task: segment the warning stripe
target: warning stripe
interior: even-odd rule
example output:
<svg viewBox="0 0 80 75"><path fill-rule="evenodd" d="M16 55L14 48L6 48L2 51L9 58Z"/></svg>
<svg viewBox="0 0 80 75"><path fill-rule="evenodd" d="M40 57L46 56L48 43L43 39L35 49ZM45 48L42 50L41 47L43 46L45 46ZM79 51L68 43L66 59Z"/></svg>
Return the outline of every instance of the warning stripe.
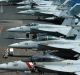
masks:
<svg viewBox="0 0 80 75"><path fill-rule="evenodd" d="M26 62L27 65L29 69L32 69L32 65L34 65L30 62Z"/></svg>

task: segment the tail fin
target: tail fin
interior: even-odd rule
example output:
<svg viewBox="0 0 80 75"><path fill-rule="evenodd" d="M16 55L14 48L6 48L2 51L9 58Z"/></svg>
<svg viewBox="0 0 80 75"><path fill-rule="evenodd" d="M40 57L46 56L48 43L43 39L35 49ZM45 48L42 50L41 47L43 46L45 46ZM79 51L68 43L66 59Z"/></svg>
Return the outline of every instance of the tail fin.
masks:
<svg viewBox="0 0 80 75"><path fill-rule="evenodd" d="M77 15L80 13L80 4L79 3L75 4L70 10L70 13L77 18L80 19ZM63 23L61 24L66 25L66 24L69 25L75 25L75 18L71 17L66 17Z"/></svg>
<svg viewBox="0 0 80 75"><path fill-rule="evenodd" d="M67 0L62 4L65 5L69 5L71 1L72 0Z"/></svg>
<svg viewBox="0 0 80 75"><path fill-rule="evenodd" d="M76 3L80 3L80 0L67 0L62 4L64 5L68 5L66 6L73 7Z"/></svg>
<svg viewBox="0 0 80 75"><path fill-rule="evenodd" d="M75 4L70 10L70 13L73 15L78 15L80 12L80 3Z"/></svg>
<svg viewBox="0 0 80 75"><path fill-rule="evenodd" d="M60 2L62 5L65 1L66 0L60 0Z"/></svg>
<svg viewBox="0 0 80 75"><path fill-rule="evenodd" d="M75 6L73 5L77 4L72 0L67 0L62 4L69 7Z"/></svg>

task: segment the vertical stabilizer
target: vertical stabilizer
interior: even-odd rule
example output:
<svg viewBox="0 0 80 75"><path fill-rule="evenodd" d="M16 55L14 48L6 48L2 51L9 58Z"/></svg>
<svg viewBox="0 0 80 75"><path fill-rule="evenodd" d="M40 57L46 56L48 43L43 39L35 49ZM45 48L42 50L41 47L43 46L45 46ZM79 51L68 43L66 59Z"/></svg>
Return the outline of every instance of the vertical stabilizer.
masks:
<svg viewBox="0 0 80 75"><path fill-rule="evenodd" d="M64 5L68 5L66 6L73 7L76 3L80 3L80 0L67 0L62 4Z"/></svg>
<svg viewBox="0 0 80 75"><path fill-rule="evenodd" d="M80 3L76 3L70 10L70 13L73 15L78 15L80 12Z"/></svg>
<svg viewBox="0 0 80 75"><path fill-rule="evenodd" d="M62 4L67 0L60 0L60 3Z"/></svg>

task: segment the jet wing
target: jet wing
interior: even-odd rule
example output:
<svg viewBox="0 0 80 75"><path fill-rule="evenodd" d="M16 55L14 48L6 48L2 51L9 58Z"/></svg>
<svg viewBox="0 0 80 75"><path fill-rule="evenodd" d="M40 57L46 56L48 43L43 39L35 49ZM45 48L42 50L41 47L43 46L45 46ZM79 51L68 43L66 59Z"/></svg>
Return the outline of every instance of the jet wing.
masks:
<svg viewBox="0 0 80 75"><path fill-rule="evenodd" d="M60 17L62 12L62 10L56 10L54 11L43 11L42 13L42 11L39 13L43 14L52 15L56 17Z"/></svg>
<svg viewBox="0 0 80 75"><path fill-rule="evenodd" d="M77 72L74 74L79 75L80 75L80 72Z"/></svg>
<svg viewBox="0 0 80 75"><path fill-rule="evenodd" d="M53 49L54 51L54 49L57 50L55 49L60 50L69 50L67 51L72 50L73 52L80 53L80 47L78 45L74 44L68 44L70 43L66 44L65 43L61 44L53 44L43 45L39 45L40 49L41 47L45 49L45 48L49 49Z"/></svg>
<svg viewBox="0 0 80 75"><path fill-rule="evenodd" d="M7 1L5 0L0 0L1 1Z"/></svg>
<svg viewBox="0 0 80 75"><path fill-rule="evenodd" d="M58 48L68 49L72 49L73 47L73 45L69 44L51 44L53 45L49 44L48 46Z"/></svg>
<svg viewBox="0 0 80 75"><path fill-rule="evenodd" d="M72 63L68 63L66 64L62 64L58 65L60 64L55 65L57 64L49 65L45 65L41 66L37 65L38 70L40 68L44 69L42 70L47 69L48 72L48 70L51 71L56 72L54 71L58 72L62 72L71 73L79 72L80 70L80 69L77 68L80 67L79 65L73 65ZM79 75L78 73L77 75Z"/></svg>
<svg viewBox="0 0 80 75"><path fill-rule="evenodd" d="M51 33L52 31L53 35L55 33L59 33L63 35L67 36L71 29L71 27L58 28L54 27L56 28L36 28L38 29L33 28L32 27L31 32L36 32L34 33L38 32L41 33L39 32L46 33Z"/></svg>

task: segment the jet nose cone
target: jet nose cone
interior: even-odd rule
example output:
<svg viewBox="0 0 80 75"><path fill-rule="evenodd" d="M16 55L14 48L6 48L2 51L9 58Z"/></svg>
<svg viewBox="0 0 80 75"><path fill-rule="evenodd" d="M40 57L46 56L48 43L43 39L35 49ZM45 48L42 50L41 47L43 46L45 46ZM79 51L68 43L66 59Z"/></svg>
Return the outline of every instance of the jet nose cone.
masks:
<svg viewBox="0 0 80 75"><path fill-rule="evenodd" d="M22 10L26 9L25 10L31 9L31 6L27 5L25 6L20 6L16 8L19 9L24 9Z"/></svg>
<svg viewBox="0 0 80 75"><path fill-rule="evenodd" d="M22 6L20 6L15 8L20 9L24 7Z"/></svg>
<svg viewBox="0 0 80 75"><path fill-rule="evenodd" d="M1 64L0 65L0 69L4 69L7 68L7 64L5 63Z"/></svg>
<svg viewBox="0 0 80 75"><path fill-rule="evenodd" d="M20 3L16 3L19 4L25 4L25 2L18 2Z"/></svg>
<svg viewBox="0 0 80 75"><path fill-rule="evenodd" d="M30 15L34 13L34 11L32 10L27 10L23 11L17 12L19 14L23 14Z"/></svg>
<svg viewBox="0 0 80 75"><path fill-rule="evenodd" d="M11 29L7 29L6 31L11 32L15 31L17 29L13 28L9 28Z"/></svg>
<svg viewBox="0 0 80 75"><path fill-rule="evenodd" d="M8 45L8 47L15 48L19 47L20 45L17 43L13 44Z"/></svg>
<svg viewBox="0 0 80 75"><path fill-rule="evenodd" d="M21 27L14 27L16 28L11 28L6 30L6 31L11 32L19 32L23 30L23 28Z"/></svg>
<svg viewBox="0 0 80 75"><path fill-rule="evenodd" d="M19 6L15 8L19 9L26 9L28 7L26 6Z"/></svg>
<svg viewBox="0 0 80 75"><path fill-rule="evenodd" d="M24 11L21 11L16 13L20 14L26 14L28 12Z"/></svg>

